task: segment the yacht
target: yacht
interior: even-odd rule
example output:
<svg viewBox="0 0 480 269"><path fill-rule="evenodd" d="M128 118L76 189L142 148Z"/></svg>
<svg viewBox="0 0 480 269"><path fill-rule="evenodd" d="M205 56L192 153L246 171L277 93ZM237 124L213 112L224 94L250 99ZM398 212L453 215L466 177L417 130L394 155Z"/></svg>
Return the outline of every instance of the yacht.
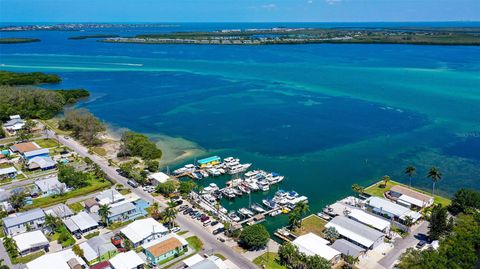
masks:
<svg viewBox="0 0 480 269"><path fill-rule="evenodd" d="M220 176L221 174L218 169L214 168L209 168L205 171L207 171L209 175L214 176Z"/></svg>
<svg viewBox="0 0 480 269"><path fill-rule="evenodd" d="M235 195L239 196L243 195L243 192L236 188L232 188L232 189L235 194Z"/></svg>
<svg viewBox="0 0 480 269"><path fill-rule="evenodd" d="M265 192L269 190L269 185L268 181L264 180L262 180L258 182L257 185L259 186L260 190L264 191Z"/></svg>
<svg viewBox="0 0 480 269"><path fill-rule="evenodd" d="M263 199L262 202L265 206L271 209L276 208L274 207L278 207L277 206L276 202L271 199Z"/></svg>
<svg viewBox="0 0 480 269"><path fill-rule="evenodd" d="M192 175L193 178L199 180L203 178L202 174L198 172L193 172Z"/></svg>
<svg viewBox="0 0 480 269"><path fill-rule="evenodd" d="M252 216L253 216L254 213L248 209L246 208L242 208L237 211L242 215L247 217Z"/></svg>
<svg viewBox="0 0 480 269"><path fill-rule="evenodd" d="M230 199L232 199L236 197L236 195L234 191L232 191L234 190L230 188L226 188L223 190L223 194L226 195L224 196Z"/></svg>
<svg viewBox="0 0 480 269"><path fill-rule="evenodd" d="M199 171L205 179L206 178L210 175L205 171L203 170L199 170Z"/></svg>
<svg viewBox="0 0 480 269"><path fill-rule="evenodd" d="M214 183L210 183L209 186L205 187L204 190L205 193L211 193L216 191L219 190L218 186Z"/></svg>
<svg viewBox="0 0 480 269"><path fill-rule="evenodd" d="M259 213L261 213L265 212L265 209L263 208L259 205L255 203L251 205L251 208L255 211Z"/></svg>
<svg viewBox="0 0 480 269"><path fill-rule="evenodd" d="M234 212L236 211L233 211L229 213L228 216L229 217L233 220L233 221L238 222L241 220L239 216Z"/></svg>
<svg viewBox="0 0 480 269"><path fill-rule="evenodd" d="M229 172L228 170L228 174L232 174L230 175L241 173L246 171L251 165L252 164L238 164L234 166L231 166Z"/></svg>
<svg viewBox="0 0 480 269"><path fill-rule="evenodd" d="M250 190L246 184L240 184L237 186L239 190L245 193L249 194L250 192Z"/></svg>
<svg viewBox="0 0 480 269"><path fill-rule="evenodd" d="M270 184L274 184L279 183L284 180L284 176L282 176L276 173L270 173L267 177L267 178L270 183Z"/></svg>
<svg viewBox="0 0 480 269"><path fill-rule="evenodd" d="M247 185L249 189L253 191L257 191L259 190L259 186L257 185L258 184L252 181L248 182L246 182Z"/></svg>
<svg viewBox="0 0 480 269"><path fill-rule="evenodd" d="M282 213L282 210L280 209L273 211L270 213L270 217L271 215L273 217L278 215Z"/></svg>

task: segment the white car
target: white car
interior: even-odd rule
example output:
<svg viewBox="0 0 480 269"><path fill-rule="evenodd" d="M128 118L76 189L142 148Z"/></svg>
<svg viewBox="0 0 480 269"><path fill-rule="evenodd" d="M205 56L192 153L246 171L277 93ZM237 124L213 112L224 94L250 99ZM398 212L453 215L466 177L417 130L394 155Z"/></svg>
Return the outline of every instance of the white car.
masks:
<svg viewBox="0 0 480 269"><path fill-rule="evenodd" d="M178 226L174 227L171 229L170 228L170 232L175 233L179 232L181 230L180 227L176 227Z"/></svg>

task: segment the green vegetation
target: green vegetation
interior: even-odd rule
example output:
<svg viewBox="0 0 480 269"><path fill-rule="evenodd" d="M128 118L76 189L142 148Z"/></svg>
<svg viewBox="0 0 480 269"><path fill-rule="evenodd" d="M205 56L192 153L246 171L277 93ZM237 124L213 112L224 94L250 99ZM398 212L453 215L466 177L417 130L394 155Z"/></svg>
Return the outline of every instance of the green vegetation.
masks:
<svg viewBox="0 0 480 269"><path fill-rule="evenodd" d="M35 140L35 144L36 142L40 147L45 148L51 148L56 147L58 146L58 142L56 140L49 138L45 139L39 139Z"/></svg>
<svg viewBox="0 0 480 269"><path fill-rule="evenodd" d="M95 231L95 232L87 234L84 236L87 240L97 236L101 233L99 231Z"/></svg>
<svg viewBox="0 0 480 269"><path fill-rule="evenodd" d="M285 266L279 264L278 259L278 254L273 252L268 252L259 256L253 260L253 263L258 266L262 268L269 269L284 269L287 267L283 267Z"/></svg>
<svg viewBox="0 0 480 269"><path fill-rule="evenodd" d="M139 165L139 161L135 159L135 160L125 163L121 164L120 167L119 167L125 177L135 180L138 183L143 185L143 184L147 182L147 174L144 169L140 168L142 167L137 167L138 163Z"/></svg>
<svg viewBox="0 0 480 269"><path fill-rule="evenodd" d="M101 142L98 138L99 133L104 132L106 129L105 125L97 118L95 116L85 109L78 109L72 110L66 112L63 120L59 121L59 128L63 130L67 130L72 132L72 136L80 141L86 145L97 145Z"/></svg>
<svg viewBox="0 0 480 269"><path fill-rule="evenodd" d="M25 205L26 194L23 192L17 192L13 194L12 194L8 201L11 205L15 211L17 211L24 207Z"/></svg>
<svg viewBox="0 0 480 269"><path fill-rule="evenodd" d="M255 224L250 226L245 227L242 231L239 238L239 245L246 249L251 250L256 250L266 246L270 238L270 236L267 230L264 225L259 224Z"/></svg>
<svg viewBox="0 0 480 269"><path fill-rule="evenodd" d="M326 239L333 243L336 240L340 237L340 235L336 229L335 227L330 227L324 230L324 235L325 239Z"/></svg>
<svg viewBox="0 0 480 269"><path fill-rule="evenodd" d="M464 189L462 188L455 193L453 198L452 203L449 208L449 210L452 214L467 213L473 212L480 209L480 191L477 191L469 189Z"/></svg>
<svg viewBox="0 0 480 269"><path fill-rule="evenodd" d="M177 232L177 236L178 234L180 236L185 234L189 232L188 230L185 230Z"/></svg>
<svg viewBox="0 0 480 269"><path fill-rule="evenodd" d="M323 231L327 222L319 217L313 214L309 216L308 216L302 220L302 225L301 227L296 229L293 233L298 236L306 234L311 232L316 234L320 236L323 236Z"/></svg>
<svg viewBox="0 0 480 269"><path fill-rule="evenodd" d="M78 99L89 96L88 91L81 89L75 90L46 90L27 88L21 88L5 86L0 86L0 120L7 120L10 115L18 114L25 118L30 118L47 119L51 118L63 110L63 107L68 104L75 103ZM7 81L3 83L11 83Z"/></svg>
<svg viewBox="0 0 480 269"><path fill-rule="evenodd" d="M4 129L3 128L3 124L4 123L0 122L0 138L2 138L6 137L6 133Z"/></svg>
<svg viewBox="0 0 480 269"><path fill-rule="evenodd" d="M62 81L59 76L52 74L47 74L39 72L25 73L21 73L6 71L0 71L0 85L8 85L12 86L17 85L33 85L45 83L58 83Z"/></svg>
<svg viewBox="0 0 480 269"><path fill-rule="evenodd" d="M75 240L70 233L66 228L66 227L62 225L55 229L55 232L51 238L53 240L55 240L64 247L67 247L73 245L75 242Z"/></svg>
<svg viewBox="0 0 480 269"><path fill-rule="evenodd" d="M121 148L118 154L119 157L130 156L136 156L140 157L145 160L149 160L158 159L162 157L162 151L156 147L156 144L148 139L148 137L142 134L137 133L133 132L126 132L122 134L121 143Z"/></svg>
<svg viewBox="0 0 480 269"><path fill-rule="evenodd" d="M437 240L444 235L449 233L453 227L453 218L450 218L450 221L447 220L448 215L447 208L440 205L435 205L432 209L430 216L429 223L429 237L433 240Z"/></svg>
<svg viewBox="0 0 480 269"><path fill-rule="evenodd" d="M69 187L76 189L88 186L89 185L89 181L88 180L90 175L87 173L76 171L74 167L69 165L60 164L58 167L58 178L60 182L64 183Z"/></svg>
<svg viewBox="0 0 480 269"><path fill-rule="evenodd" d="M77 203L69 204L68 207L75 213L81 212L84 208L84 206L79 202L75 202Z"/></svg>
<svg viewBox="0 0 480 269"><path fill-rule="evenodd" d="M103 157L107 155L107 151L104 148L100 147L92 147L90 150L96 154Z"/></svg>
<svg viewBox="0 0 480 269"><path fill-rule="evenodd" d="M12 264L25 264L36 259L41 256L45 254L46 253L42 250L43 251L39 251L23 256L19 256L11 260Z"/></svg>
<svg viewBox="0 0 480 269"><path fill-rule="evenodd" d="M294 209L290 212L289 217L289 225L291 230L293 231L297 229L302 227L302 217L309 211L309 207L307 203L305 202L300 202L296 204L295 205Z"/></svg>
<svg viewBox="0 0 480 269"><path fill-rule="evenodd" d="M288 269L306 268L313 269L330 269L331 267L330 262L323 258L317 255L312 256L308 256L298 250L298 247L294 245L289 242L287 242L279 247L278 254L278 260L280 265L284 266Z"/></svg>
<svg viewBox="0 0 480 269"><path fill-rule="evenodd" d="M226 256L225 258L222 254L218 253L214 253L213 255L221 259L222 260L226 260Z"/></svg>
<svg viewBox="0 0 480 269"><path fill-rule="evenodd" d="M35 38L0 38L0 44L12 44L25 43L38 42L42 40Z"/></svg>
<svg viewBox="0 0 480 269"><path fill-rule="evenodd" d="M203 246L203 242L196 236L193 236L186 238L186 240L190 246L191 247L197 252L201 250Z"/></svg>
<svg viewBox="0 0 480 269"><path fill-rule="evenodd" d="M181 181L178 187L178 191L183 195L187 195L192 191L197 189L198 187L198 185L192 180L188 181Z"/></svg>
<svg viewBox="0 0 480 269"><path fill-rule="evenodd" d="M7 236L3 238L3 244L11 260L12 260L20 255L19 254L17 246L15 240L13 240L13 238L9 236Z"/></svg>
<svg viewBox="0 0 480 269"><path fill-rule="evenodd" d="M167 196L174 193L176 190L178 185L176 181L171 180L167 181L168 182L158 184L156 188L156 192L161 194L165 196Z"/></svg>
<svg viewBox="0 0 480 269"><path fill-rule="evenodd" d="M114 34L95 34L91 35L87 35L77 36L70 37L67 39L74 40L80 40L94 38L111 38L118 37L118 35Z"/></svg>

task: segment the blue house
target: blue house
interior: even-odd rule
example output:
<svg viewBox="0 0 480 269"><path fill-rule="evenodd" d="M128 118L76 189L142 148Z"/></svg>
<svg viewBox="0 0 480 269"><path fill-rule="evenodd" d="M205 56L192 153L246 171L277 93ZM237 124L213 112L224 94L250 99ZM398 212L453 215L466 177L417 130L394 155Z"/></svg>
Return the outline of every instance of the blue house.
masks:
<svg viewBox="0 0 480 269"><path fill-rule="evenodd" d="M153 265L157 265L166 260L172 257L176 257L180 256L186 252L188 248L188 242L183 238L173 233L160 238L142 245L143 251L146 256L148 263Z"/></svg>
<svg viewBox="0 0 480 269"><path fill-rule="evenodd" d="M110 211L108 218L109 223L116 222L123 222L136 219L147 215L144 204L140 201L144 200L140 200L133 202L122 202L115 204L111 204ZM148 207L148 203L147 204Z"/></svg>

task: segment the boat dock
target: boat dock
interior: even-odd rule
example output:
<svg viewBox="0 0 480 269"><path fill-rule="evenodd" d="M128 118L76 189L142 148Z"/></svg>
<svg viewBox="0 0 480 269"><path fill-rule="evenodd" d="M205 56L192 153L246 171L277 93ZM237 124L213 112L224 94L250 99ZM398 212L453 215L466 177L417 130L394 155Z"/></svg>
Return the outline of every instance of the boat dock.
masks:
<svg viewBox="0 0 480 269"><path fill-rule="evenodd" d="M242 220L236 223L242 225L246 223L253 222L257 223L262 221L265 220L265 217L273 212L281 209L280 207L276 207L276 208L271 209L261 213L259 213L253 216Z"/></svg>

